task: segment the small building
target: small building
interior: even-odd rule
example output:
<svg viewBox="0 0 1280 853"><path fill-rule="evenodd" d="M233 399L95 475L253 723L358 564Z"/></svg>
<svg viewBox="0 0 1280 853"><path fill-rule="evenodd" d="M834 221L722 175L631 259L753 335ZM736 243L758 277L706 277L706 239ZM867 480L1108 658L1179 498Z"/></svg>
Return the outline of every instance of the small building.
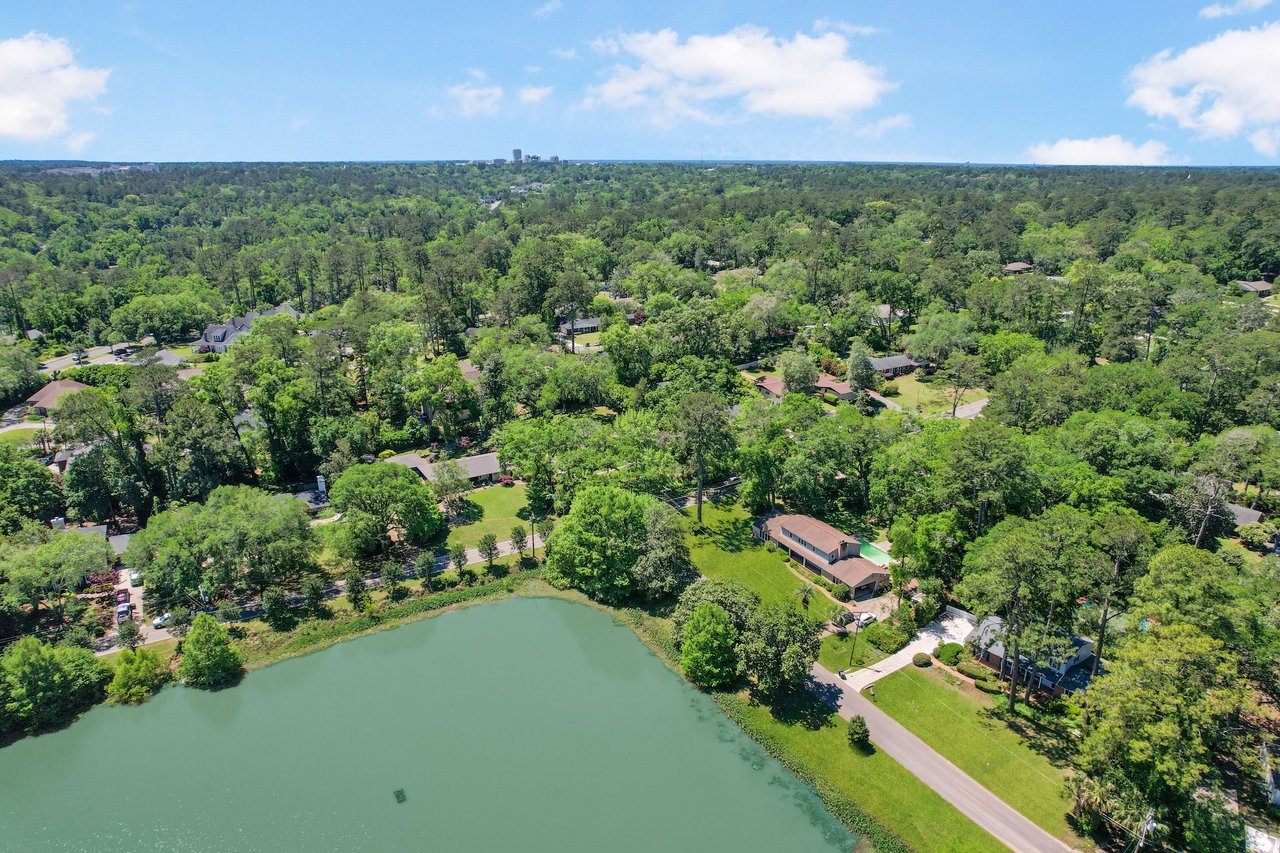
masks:
<svg viewBox="0 0 1280 853"><path fill-rule="evenodd" d="M30 329L25 334L28 341L36 341L45 337L45 334L41 331L37 329Z"/></svg>
<svg viewBox="0 0 1280 853"><path fill-rule="evenodd" d="M1261 298L1271 294L1274 288L1274 283L1263 280L1249 281L1240 280L1234 283L1242 293L1257 296Z"/></svg>
<svg viewBox="0 0 1280 853"><path fill-rule="evenodd" d="M477 367L468 359L463 359L458 362L460 371L464 379L469 383L473 385L479 384L482 378L482 371Z"/></svg>
<svg viewBox="0 0 1280 853"><path fill-rule="evenodd" d="M1021 274L1030 271L1034 269L1033 265L1025 262L1018 261L1009 263L1004 266L1004 272L1011 274Z"/></svg>
<svg viewBox="0 0 1280 853"><path fill-rule="evenodd" d="M785 395L786 391L784 383L780 377L773 375L764 375L755 378L754 383L757 390L767 399L773 401L780 401Z"/></svg>
<svg viewBox="0 0 1280 853"><path fill-rule="evenodd" d="M286 313L296 320L301 315L287 301L264 312L252 311L241 317L232 317L224 323L208 325L202 335L192 343L199 352L224 353L235 339L250 329L252 322L260 317L267 317Z"/></svg>
<svg viewBox="0 0 1280 853"><path fill-rule="evenodd" d="M590 317L588 318L582 318L563 323L559 326L560 334L564 337L568 337L570 334L577 335L594 333L600 331L601 325L601 317Z"/></svg>
<svg viewBox="0 0 1280 853"><path fill-rule="evenodd" d="M1094 661L1093 642L1073 634L1063 634L1049 644L1050 650L1047 661L1037 666L1024 654L1019 654L1018 679L1021 684L1033 683L1033 689L1056 697L1085 689L1090 681ZM1001 639L1004 623L999 616L990 616L980 622L965 639L966 645L973 649L976 658L1003 679L1011 678L1013 668ZM1098 669L1100 675L1104 670L1101 662Z"/></svg>
<svg viewBox="0 0 1280 853"><path fill-rule="evenodd" d="M107 536L107 541L118 561L124 555L125 554L133 534L123 533L114 535Z"/></svg>
<svg viewBox="0 0 1280 853"><path fill-rule="evenodd" d="M803 565L832 583L842 583L850 589L853 598L873 597L889 584L890 576L885 568L861 556L861 541L811 516L792 514L779 514L767 518L756 528L757 535L775 543Z"/></svg>
<svg viewBox="0 0 1280 853"><path fill-rule="evenodd" d="M1233 515L1235 527L1239 527L1249 524L1263 521L1263 512L1233 503L1228 503L1227 508Z"/></svg>
<svg viewBox="0 0 1280 853"><path fill-rule="evenodd" d="M835 394L840 400L850 402L856 397L858 389L854 389L848 382L839 380L827 373L820 373L815 387L825 393Z"/></svg>
<svg viewBox="0 0 1280 853"><path fill-rule="evenodd" d="M885 357L874 357L867 359L872 369L887 377L894 377L909 374L926 363L908 354L899 354Z"/></svg>
<svg viewBox="0 0 1280 853"><path fill-rule="evenodd" d="M85 384L69 379L59 379L48 383L34 394L27 398L26 402L33 407L36 413L43 416L48 414L66 396L89 388Z"/></svg>
<svg viewBox="0 0 1280 853"><path fill-rule="evenodd" d="M496 451L459 458L453 461L457 462L474 487L494 482L501 473L501 468ZM385 461L412 468L426 481L434 481L436 468L443 463L429 463L416 453L407 453L390 457Z"/></svg>

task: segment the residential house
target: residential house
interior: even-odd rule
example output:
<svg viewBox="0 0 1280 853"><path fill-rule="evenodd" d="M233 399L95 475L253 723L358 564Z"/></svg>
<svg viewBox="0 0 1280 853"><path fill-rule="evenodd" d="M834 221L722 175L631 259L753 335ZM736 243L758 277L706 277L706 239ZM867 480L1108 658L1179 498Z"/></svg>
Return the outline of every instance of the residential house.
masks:
<svg viewBox="0 0 1280 853"><path fill-rule="evenodd" d="M773 401L779 401L785 396L786 390L783 382L780 377L772 375L764 375L755 378L754 383L757 390L767 399Z"/></svg>
<svg viewBox="0 0 1280 853"><path fill-rule="evenodd" d="M601 317L590 317L577 319L570 322L562 323L559 328L561 336L566 338L570 336L571 331L575 335L589 334L599 332L601 327Z"/></svg>
<svg viewBox="0 0 1280 853"><path fill-rule="evenodd" d="M283 313L288 314L296 320L300 313L287 302L263 312L252 311L242 317L232 317L224 323L208 325L202 335L193 342L198 352L207 352L224 353L237 337L250 329L252 322L260 317L274 316Z"/></svg>
<svg viewBox="0 0 1280 853"><path fill-rule="evenodd" d="M1046 645L1049 649L1046 660L1036 667L1024 653L1019 655L1019 680L1023 685L1034 679L1033 689L1056 697L1087 688L1090 679L1094 661L1093 642L1073 634L1062 634ZM1001 639L1004 623L999 616L989 616L977 625L965 639L965 643L974 650L974 656L1004 679L1011 677L1013 668ZM1097 670L1101 673L1105 670L1101 664Z"/></svg>
<svg viewBox="0 0 1280 853"><path fill-rule="evenodd" d="M1243 293L1257 296L1261 298L1271 294L1274 288L1274 284L1265 280L1247 281L1240 280L1235 282L1238 289Z"/></svg>
<svg viewBox="0 0 1280 853"><path fill-rule="evenodd" d="M496 452L466 456L455 460L474 487L495 481L501 475L501 466ZM440 463L429 463L416 453L408 453L390 457L385 461L412 468L425 480L430 481L435 479L435 471Z"/></svg>
<svg viewBox="0 0 1280 853"><path fill-rule="evenodd" d="M1263 519L1263 512L1233 503L1228 503L1227 508L1233 514L1235 528L1253 523L1261 522Z"/></svg>
<svg viewBox="0 0 1280 853"><path fill-rule="evenodd" d="M889 584L890 576L886 568L860 556L861 541L811 516L794 514L778 514L766 518L756 529L757 536L774 542L807 568L833 583L842 583L849 588L854 598L875 596Z"/></svg>
<svg viewBox="0 0 1280 853"><path fill-rule="evenodd" d="M54 409L61 400L68 395L89 388L85 384L69 379L59 379L48 383L25 401L32 406L37 414L44 416Z"/></svg>
<svg viewBox="0 0 1280 853"><path fill-rule="evenodd" d="M867 359L873 369L889 378L908 374L927 363L907 354L900 354L883 357L874 357Z"/></svg>
<svg viewBox="0 0 1280 853"><path fill-rule="evenodd" d="M1031 263L1020 262L1012 262L1004 265L1004 272L1011 274L1021 274L1035 269Z"/></svg>
<svg viewBox="0 0 1280 853"><path fill-rule="evenodd" d="M468 359L463 359L458 362L459 369L462 375L465 380L472 385L476 385L480 383L482 379L482 371Z"/></svg>
<svg viewBox="0 0 1280 853"><path fill-rule="evenodd" d="M849 383L839 380L827 373L820 373L815 386L820 392L835 394L841 400L847 402L852 401L857 395L858 389L854 389Z"/></svg>

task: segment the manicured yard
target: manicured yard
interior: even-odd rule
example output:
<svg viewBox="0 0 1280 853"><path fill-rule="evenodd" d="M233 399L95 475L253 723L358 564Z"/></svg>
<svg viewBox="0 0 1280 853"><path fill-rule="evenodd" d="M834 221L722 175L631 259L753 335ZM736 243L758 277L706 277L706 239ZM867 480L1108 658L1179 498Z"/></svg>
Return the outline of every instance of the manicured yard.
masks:
<svg viewBox="0 0 1280 853"><path fill-rule="evenodd" d="M906 411L912 412L919 411L926 415L934 415L949 414L951 410L951 390L941 376L926 376L917 372L909 375L890 380L898 389L898 393L887 398L902 406ZM988 392L983 389L969 389L961 398L960 405L976 401L988 396Z"/></svg>
<svg viewBox="0 0 1280 853"><path fill-rule="evenodd" d="M449 531L446 544L449 548L458 543L468 548L477 547L481 537L491 532L499 542L510 541L512 527L519 523L528 528L528 521L516 515L527 506L526 486L520 482L512 486L491 485L468 493L468 522L454 527Z"/></svg>
<svg viewBox="0 0 1280 853"><path fill-rule="evenodd" d="M830 635L824 638L820 650L819 661L824 668L833 673L850 668L850 652L854 645L854 636L851 632L844 636ZM885 658L885 654L869 643L866 637L860 634L857 639L856 652L852 668L861 668L877 662Z"/></svg>
<svg viewBox="0 0 1280 853"><path fill-rule="evenodd" d="M849 747L845 722L822 706L816 698L806 696L777 716L765 705L754 705L736 696L727 701L731 714L748 733L772 751L784 753L784 762L807 776L821 780L818 786L856 804L861 810L900 837L913 850L922 853L976 853L980 851L1005 851L1006 848L883 752L877 750L867 754Z"/></svg>
<svg viewBox="0 0 1280 853"><path fill-rule="evenodd" d="M28 445L41 430L40 426L27 428L16 429L0 432L0 444L23 445Z"/></svg>
<svg viewBox="0 0 1280 853"><path fill-rule="evenodd" d="M1061 789L1068 772L1028 745L1024 738L991 713L992 699L965 686L947 684L947 679L959 680L941 670L909 667L876 682L875 700L878 705L918 737L1039 826L1070 844L1077 841L1066 821L1071 805ZM1020 720L1020 724L1031 725L1030 721Z"/></svg>
<svg viewBox="0 0 1280 853"><path fill-rule="evenodd" d="M576 335L574 341L577 346L595 346L600 344L601 332L593 332L591 333L585 333Z"/></svg>
<svg viewBox="0 0 1280 853"><path fill-rule="evenodd" d="M732 578L758 594L763 602L798 602L796 591L803 587L804 583L789 570L781 552L770 552L764 544L752 535L751 518L745 508L729 499L715 504L708 502L703 505L703 531L696 530L696 515L693 507L684 511L690 522L689 546L694 564L702 574L710 578ZM815 618L828 619L838 608L814 585L809 610Z"/></svg>

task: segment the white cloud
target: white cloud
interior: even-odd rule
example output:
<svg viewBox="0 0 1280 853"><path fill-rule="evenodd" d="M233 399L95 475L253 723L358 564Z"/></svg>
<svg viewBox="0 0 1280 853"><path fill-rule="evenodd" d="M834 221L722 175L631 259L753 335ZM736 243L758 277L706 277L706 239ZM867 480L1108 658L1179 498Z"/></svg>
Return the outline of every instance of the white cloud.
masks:
<svg viewBox="0 0 1280 853"><path fill-rule="evenodd" d="M1047 165L1089 165L1112 166L1139 165L1162 165L1170 162L1167 146L1153 139L1141 144L1133 143L1118 135L1083 139L1063 138L1054 143L1042 142L1029 147L1027 153L1034 162Z"/></svg>
<svg viewBox="0 0 1280 853"><path fill-rule="evenodd" d="M610 37L598 37L592 41L590 45L593 51L600 54L614 56L618 55L621 49L617 39Z"/></svg>
<svg viewBox="0 0 1280 853"><path fill-rule="evenodd" d="M853 24L848 22L823 17L815 21L812 28L817 32L838 31L847 35L860 36L868 36L882 33L884 29L874 26Z"/></svg>
<svg viewBox="0 0 1280 853"><path fill-rule="evenodd" d="M64 141L66 148L71 152L76 154L81 153L84 149L93 139L95 134L91 132L80 132L67 137Z"/></svg>
<svg viewBox="0 0 1280 853"><path fill-rule="evenodd" d="M800 33L789 39L772 36L761 27L743 26L721 35L693 35L683 42L673 30L621 34L616 40L621 52L636 60L635 64L613 66L604 82L589 89L584 107L606 106L617 109L648 108L659 123L669 123L682 117L717 123L740 113L793 117L843 119L874 105L896 85L885 80L883 70L848 55L848 40L833 31L815 37Z"/></svg>
<svg viewBox="0 0 1280 853"><path fill-rule="evenodd" d="M1136 67L1129 77L1134 89L1127 103L1159 118L1173 118L1181 127L1196 131L1203 138L1216 139L1235 138L1251 130L1250 140L1261 153L1268 154L1266 142L1280 125L1280 21L1246 30L1230 30L1177 54L1166 50Z"/></svg>
<svg viewBox="0 0 1280 853"><path fill-rule="evenodd" d="M857 131L857 135L867 138L878 139L889 131L908 127L912 124L911 115L904 113L900 113L882 118L868 126Z"/></svg>
<svg viewBox="0 0 1280 853"><path fill-rule="evenodd" d="M32 32L22 37L0 41L0 136L30 141L42 140L65 133L69 126L68 105L70 101L96 98L105 91L110 70L81 68L75 64L74 53L66 40Z"/></svg>
<svg viewBox="0 0 1280 853"><path fill-rule="evenodd" d="M538 74L543 70L540 66L536 65L524 65L524 71L529 74Z"/></svg>
<svg viewBox="0 0 1280 853"><path fill-rule="evenodd" d="M1203 17L1213 19L1226 16L1246 14L1261 10L1271 4L1272 0L1237 0L1237 2L1227 5L1217 3L1201 8L1199 14Z"/></svg>
<svg viewBox="0 0 1280 853"><path fill-rule="evenodd" d="M558 58L568 60L576 58L578 54L576 48L565 48L561 49L553 49L549 52Z"/></svg>
<svg viewBox="0 0 1280 853"><path fill-rule="evenodd" d="M518 92L518 97L521 103L528 104L538 104L551 94L553 90L553 86L547 86L537 87L530 86L521 88Z"/></svg>
<svg viewBox="0 0 1280 853"><path fill-rule="evenodd" d="M482 115L492 115L498 112L504 92L503 88L497 85L487 86L479 82L468 82L451 87L448 91L449 95L457 101L461 114L466 117L472 117Z"/></svg>
<svg viewBox="0 0 1280 853"><path fill-rule="evenodd" d="M561 0L550 0L536 9L533 14L540 19L546 19L560 9L563 5Z"/></svg>

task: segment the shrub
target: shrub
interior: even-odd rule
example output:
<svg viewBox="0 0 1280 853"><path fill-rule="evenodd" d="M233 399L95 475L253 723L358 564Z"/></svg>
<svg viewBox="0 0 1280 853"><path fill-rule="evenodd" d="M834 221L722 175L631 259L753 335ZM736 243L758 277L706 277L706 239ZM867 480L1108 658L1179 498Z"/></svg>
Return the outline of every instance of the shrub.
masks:
<svg viewBox="0 0 1280 853"><path fill-rule="evenodd" d="M861 632L871 644L887 654L892 654L905 646L909 641L909 636L901 627L886 621L873 623Z"/></svg>
<svg viewBox="0 0 1280 853"><path fill-rule="evenodd" d="M989 679L992 675L992 671L976 661L969 661L962 661L955 666L956 670L962 674L976 680Z"/></svg>
<svg viewBox="0 0 1280 853"><path fill-rule="evenodd" d="M964 648L960 643L951 642L942 644L938 646L934 653L934 657L947 666L956 666L963 654Z"/></svg>
<svg viewBox="0 0 1280 853"><path fill-rule="evenodd" d="M767 548L770 553L773 553L777 551L777 543L771 540L768 543Z"/></svg>
<svg viewBox="0 0 1280 853"><path fill-rule="evenodd" d="M390 449L386 449L378 452L378 459L386 459L396 455L395 451Z"/></svg>
<svg viewBox="0 0 1280 853"><path fill-rule="evenodd" d="M285 630L291 626L293 615L288 603L285 592L280 586L271 586L265 590L262 596L263 616L264 621L274 630L278 631Z"/></svg>
<svg viewBox="0 0 1280 853"><path fill-rule="evenodd" d="M855 715L848 720L847 733L848 742L852 748L865 750L870 745L870 732L864 717L861 715Z"/></svg>
<svg viewBox="0 0 1280 853"><path fill-rule="evenodd" d="M504 473L499 479L499 484L505 487L510 487L514 485L515 481L513 477Z"/></svg>
<svg viewBox="0 0 1280 853"><path fill-rule="evenodd" d="M170 679L170 674L167 664L156 652L145 648L135 651L127 649L121 651L116 661L114 676L107 688L107 701L111 704L137 704L145 701Z"/></svg>
<svg viewBox="0 0 1280 853"><path fill-rule="evenodd" d="M838 601L847 602L851 600L851 592L848 586L842 583L839 583L834 585L831 591L833 595Z"/></svg>
<svg viewBox="0 0 1280 853"><path fill-rule="evenodd" d="M896 396L899 394L899 389L896 383L892 382L885 382L881 391L882 395L887 397Z"/></svg>
<svg viewBox="0 0 1280 853"><path fill-rule="evenodd" d="M241 611L240 607L233 601L228 600L220 605L217 610L217 617L219 621L229 623L238 621L240 617Z"/></svg>
<svg viewBox="0 0 1280 853"><path fill-rule="evenodd" d="M917 653L913 655L912 662L914 666L923 668L929 666L931 663L931 659L929 655L925 653Z"/></svg>
<svg viewBox="0 0 1280 853"><path fill-rule="evenodd" d="M827 403L833 405L837 404L839 401L839 396L832 392L826 392L822 395L822 399Z"/></svg>
<svg viewBox="0 0 1280 853"><path fill-rule="evenodd" d="M1277 533L1277 526L1269 522L1255 522L1237 527L1236 532L1243 544L1249 549L1265 553L1270 550Z"/></svg>
<svg viewBox="0 0 1280 853"><path fill-rule="evenodd" d="M981 679L974 682L974 686L982 692L990 694L1000 694L1004 692L1005 686L1002 682L991 679Z"/></svg>

